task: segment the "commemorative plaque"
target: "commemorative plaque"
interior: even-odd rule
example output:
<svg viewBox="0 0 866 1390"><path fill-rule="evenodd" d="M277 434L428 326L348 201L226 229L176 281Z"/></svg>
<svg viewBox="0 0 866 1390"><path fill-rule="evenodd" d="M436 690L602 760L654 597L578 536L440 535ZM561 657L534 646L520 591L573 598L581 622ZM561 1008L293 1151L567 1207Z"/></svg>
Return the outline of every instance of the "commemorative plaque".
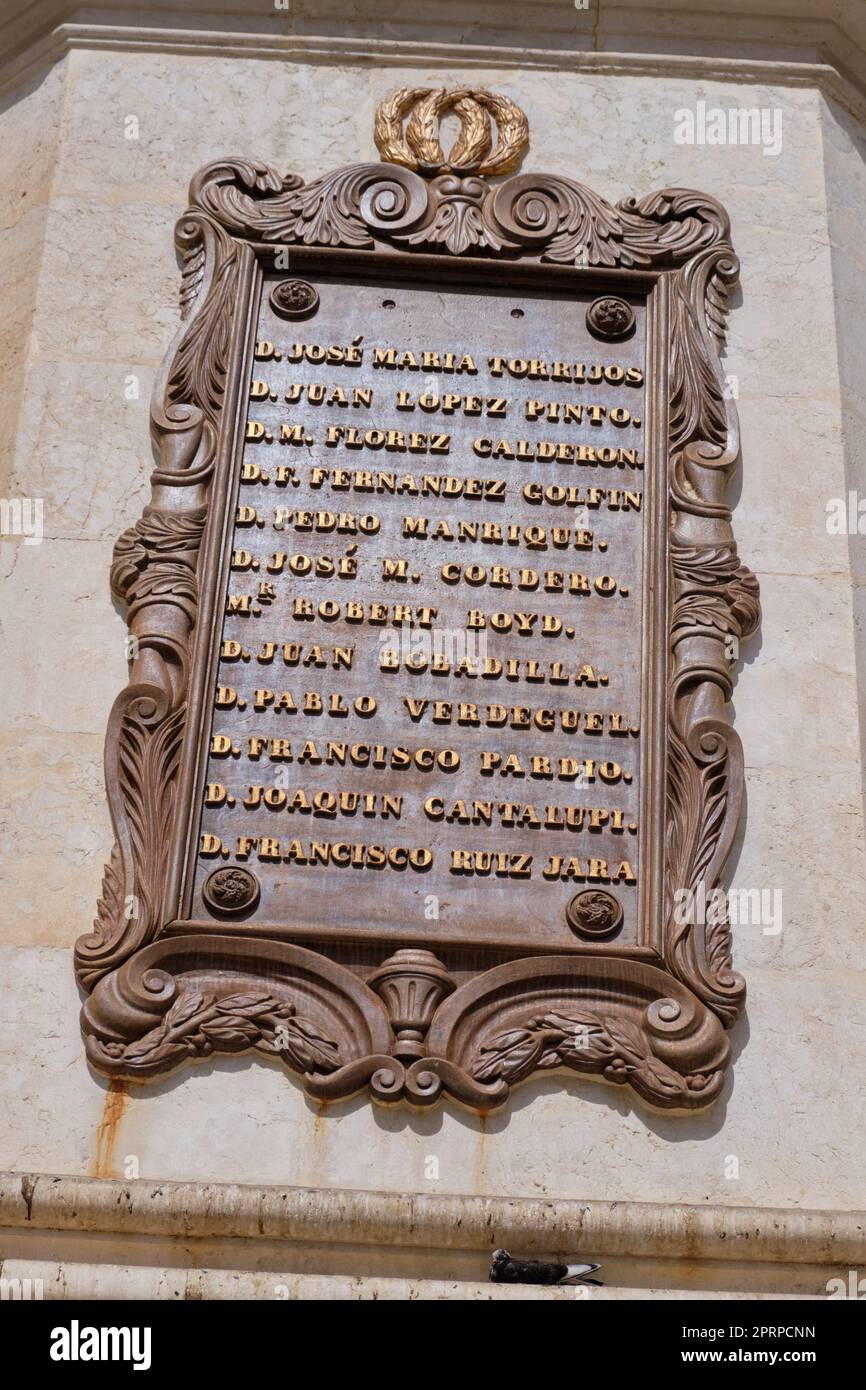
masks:
<svg viewBox="0 0 866 1390"><path fill-rule="evenodd" d="M428 1105L444 1094L481 1111L503 1103L512 1085L539 1069L564 1068L627 1084L648 1104L688 1110L711 1103L723 1084L730 1026L744 999L724 913L706 914L737 823L743 760L726 712L738 642L758 625L757 582L736 556L724 486L738 456L736 419L719 363L728 290L738 274L724 210L708 196L677 188L614 206L562 175L511 174L528 148L527 120L512 100L483 90L405 89L379 105L375 134L382 162L343 168L308 185L245 159L220 160L197 173L178 229L184 322L153 395L152 430L159 453L150 506L116 546L111 586L128 607L133 670L108 726L106 776L116 835L94 929L76 948L88 1058L103 1073L142 1079L211 1053L255 1051L281 1061L317 1099L339 1099L367 1087L376 1101ZM460 137L445 156L437 127L446 111L460 118Z"/></svg>

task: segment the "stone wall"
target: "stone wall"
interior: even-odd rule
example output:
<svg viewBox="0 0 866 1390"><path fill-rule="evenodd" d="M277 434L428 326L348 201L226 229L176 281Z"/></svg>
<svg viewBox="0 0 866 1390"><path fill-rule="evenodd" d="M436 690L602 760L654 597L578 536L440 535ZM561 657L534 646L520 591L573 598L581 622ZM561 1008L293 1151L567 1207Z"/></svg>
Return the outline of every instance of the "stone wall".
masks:
<svg viewBox="0 0 866 1390"><path fill-rule="evenodd" d="M850 1208L866 1204L859 1131L866 994L863 951L866 888L856 624L864 574L856 543L827 532L825 504L862 480L863 250L866 197L860 123L810 85L765 86L668 74L597 74L564 57L561 69L486 67L483 84L513 94L529 115L533 141L524 168L571 175L613 200L674 184L709 191L728 208L743 272L733 303L726 363L741 413L743 468L735 527L742 555L762 583L763 635L743 653L734 706L747 761L747 811L731 862L733 886L782 891L783 929L776 935L748 925L735 931L735 962L750 982L748 1013L735 1030L734 1080L708 1116L659 1116L588 1080L549 1078L525 1084L504 1114L484 1120L449 1106L421 1115L350 1102L319 1109L281 1071L244 1059L224 1059L141 1089L109 1086L88 1072L80 1043L70 947L91 920L111 836L102 787L101 752L108 709L126 680L125 625L107 591L112 542L142 509L151 462L147 418L150 384L178 321L172 232L192 172L222 154L249 154L308 177L371 156L374 104L395 85L464 83L467 68L438 63L266 59L80 48L9 96L0 118L4 208L0 263L3 279L3 437L12 446L6 495L44 498L45 536L40 546L4 539L2 633L2 1037L14 1060L4 1068L0 1167L51 1172L465 1194ZM783 150L774 158L755 146L701 147L674 143L674 112L703 98L710 105L780 109Z"/></svg>

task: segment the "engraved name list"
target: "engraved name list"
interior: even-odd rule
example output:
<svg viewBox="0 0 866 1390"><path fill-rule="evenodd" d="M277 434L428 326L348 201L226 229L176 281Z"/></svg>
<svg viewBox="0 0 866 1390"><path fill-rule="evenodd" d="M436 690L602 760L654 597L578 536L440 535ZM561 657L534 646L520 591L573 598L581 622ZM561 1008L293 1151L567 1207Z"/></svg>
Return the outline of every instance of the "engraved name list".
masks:
<svg viewBox="0 0 866 1390"><path fill-rule="evenodd" d="M581 888L607 888L616 931L634 937L639 859L645 380L645 306L616 300L627 330L612 340L593 331L594 298L514 288L479 295L438 277L432 284L318 277L315 282L264 279L253 353L213 704L196 880L205 914L246 909L273 923L298 914L360 926L373 900L378 925L425 923L425 935L471 934L476 923L503 938L574 939L564 908ZM210 891L215 863L248 869L248 894L224 902ZM387 878L374 897L356 894L357 879ZM285 317L284 302L310 305L300 320Z"/></svg>

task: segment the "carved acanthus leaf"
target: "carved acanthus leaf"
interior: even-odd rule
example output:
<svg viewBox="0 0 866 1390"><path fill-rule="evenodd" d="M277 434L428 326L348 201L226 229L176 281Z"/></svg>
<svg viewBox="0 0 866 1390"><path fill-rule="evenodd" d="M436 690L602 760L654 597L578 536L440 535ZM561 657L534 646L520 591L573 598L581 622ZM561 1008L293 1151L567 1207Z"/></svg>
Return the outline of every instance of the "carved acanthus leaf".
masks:
<svg viewBox="0 0 866 1390"><path fill-rule="evenodd" d="M180 753L185 728L190 636L195 626L198 602L197 569L223 402L237 275L237 246L223 229L195 211L179 221L176 237L190 275L186 300L188 320L179 332L155 386L151 409L151 429L161 457L154 478L155 489L178 486L178 498L170 507L159 490L139 521L117 540L110 577L114 594L128 605L132 667L129 685L114 704L106 742L106 781L116 840L105 874L94 930L76 943L76 971L86 989L158 934L166 920L166 847L171 843Z"/></svg>
<svg viewBox="0 0 866 1390"><path fill-rule="evenodd" d="M131 607L146 600L164 601L171 599L183 605L191 627L195 617L197 594L196 572L199 549L206 517L204 509L192 514L158 511L149 507L134 526L125 531L115 544L111 574L111 585L113 594Z"/></svg>
<svg viewBox="0 0 866 1390"><path fill-rule="evenodd" d="M165 405L192 404L198 406L212 423L217 423L221 411L228 363L230 319L226 311L226 302L230 296L236 271L236 251L228 252L219 266L211 292L203 303L200 313L178 345L169 376L165 396Z"/></svg>
<svg viewBox="0 0 866 1390"><path fill-rule="evenodd" d="M638 200L625 200L617 207L574 180L552 175L516 175L495 186L453 170L427 182L403 163L367 164L337 169L305 186L295 175L282 178L272 170L246 160L222 160L202 170L190 186L190 203L236 235L272 242L363 248L393 241L440 250L448 254L518 252L557 263L632 268L681 264L727 237L728 223L722 208L712 200L688 190L667 189Z"/></svg>
<svg viewBox="0 0 866 1390"><path fill-rule="evenodd" d="M678 582L671 626L672 641L676 642L683 629L696 626L716 627L721 633L733 633L739 638L747 638L756 628L760 618L758 582L750 570L739 561L735 546L731 543L686 546L673 535L671 543L671 561L674 578Z"/></svg>

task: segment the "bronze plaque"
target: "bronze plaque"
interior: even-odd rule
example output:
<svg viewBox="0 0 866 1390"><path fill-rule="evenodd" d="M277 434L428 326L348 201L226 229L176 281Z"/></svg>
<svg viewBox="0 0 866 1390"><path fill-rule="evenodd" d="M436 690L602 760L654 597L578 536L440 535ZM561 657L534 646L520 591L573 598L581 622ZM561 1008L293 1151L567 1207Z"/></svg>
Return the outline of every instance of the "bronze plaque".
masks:
<svg viewBox="0 0 866 1390"><path fill-rule="evenodd" d="M436 268L409 281L308 271L317 309L304 323L288 320L273 308L284 281L265 273L260 284L254 360L247 374L248 420L223 568L208 705L215 709L207 762L193 800L189 917L208 918L207 885L220 862L243 863L259 881L258 903L247 919L349 938L374 933L384 941L572 949L584 930L565 915L576 890L604 887L622 910L617 942L640 941L637 895L642 788L640 726L645 682L643 624L653 624L665 586L644 489L659 467L645 468L646 295L630 290L620 304L633 325L624 341L601 340L586 326L594 295L580 285L543 289L478 275L455 284Z"/></svg>
<svg viewBox="0 0 866 1390"><path fill-rule="evenodd" d="M489 182L519 161L528 140L524 113L491 92L402 92L380 106L376 136L385 163L349 167L308 186L243 160L216 163L197 174L177 237L186 262L181 301L188 315L154 395L153 432L161 453L151 507L116 547L113 589L129 606L134 669L108 729L107 779L117 833L94 934L77 945L89 1059L106 1073L143 1078L210 1052L256 1050L280 1058L318 1098L341 1098L367 1085L376 1100L428 1104L445 1091L472 1107L490 1109L535 1068L566 1067L626 1084L657 1106L698 1108L719 1094L744 982L731 970L729 925L702 910L719 877L740 809L742 756L725 712L737 642L758 624L757 584L735 556L723 486L737 458L736 420L718 361L727 289L737 274L724 211L707 196L679 189L613 207L569 179L531 174ZM462 135L446 161L428 129L448 108L460 115Z"/></svg>

